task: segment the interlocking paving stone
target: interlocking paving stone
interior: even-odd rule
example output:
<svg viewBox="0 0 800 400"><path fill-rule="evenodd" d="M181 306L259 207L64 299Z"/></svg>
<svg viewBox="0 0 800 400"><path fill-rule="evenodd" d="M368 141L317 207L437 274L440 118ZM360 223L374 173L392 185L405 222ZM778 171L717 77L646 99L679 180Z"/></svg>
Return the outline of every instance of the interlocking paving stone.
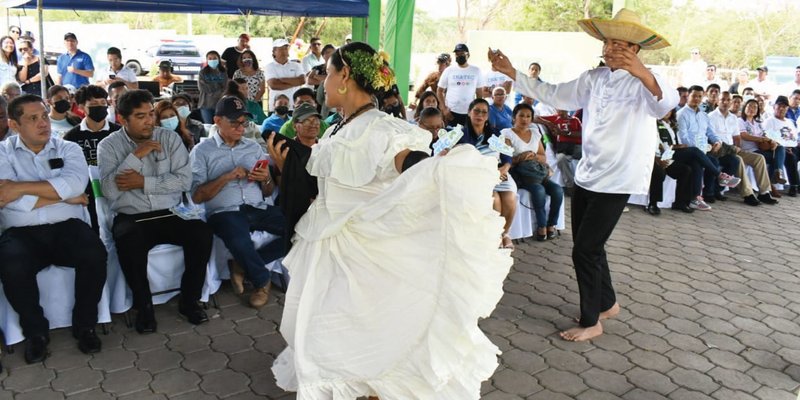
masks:
<svg viewBox="0 0 800 400"><path fill-rule="evenodd" d="M250 380L247 375L230 370L221 370L203 376L200 386L204 392L223 397L229 396L247 390Z"/></svg>
<svg viewBox="0 0 800 400"><path fill-rule="evenodd" d="M625 374L636 387L656 392L662 395L666 395L678 388L667 376L656 371L648 370L637 367Z"/></svg>
<svg viewBox="0 0 800 400"><path fill-rule="evenodd" d="M679 388L667 397L671 400L713 400L713 398L703 393L689 390L683 388Z"/></svg>
<svg viewBox="0 0 800 400"><path fill-rule="evenodd" d="M708 394L712 393L719 388L719 385L706 375L696 370L686 369L678 367L667 373L674 383L682 387Z"/></svg>
<svg viewBox="0 0 800 400"><path fill-rule="evenodd" d="M150 388L156 393L165 395L170 397L194 391L201 379L197 374L181 369L172 369L154 375L153 381L150 384Z"/></svg>
<svg viewBox="0 0 800 400"><path fill-rule="evenodd" d="M100 388L96 388L89 391L83 392L67 397L68 400L111 400L115 398L112 394L104 392Z"/></svg>
<svg viewBox="0 0 800 400"><path fill-rule="evenodd" d="M64 399L64 394L60 392L55 391L49 388L43 388L34 391L28 392L15 396L15 399L24 400L57 400Z"/></svg>
<svg viewBox="0 0 800 400"><path fill-rule="evenodd" d="M120 370L106 374L104 381L100 384L103 390L114 394L120 396L137 392L145 389L152 379L152 377L148 372L131 369L127 370Z"/></svg>
<svg viewBox="0 0 800 400"><path fill-rule="evenodd" d="M53 389L62 392L66 395L70 395L91 390L93 388L97 387L99 383L103 380L103 375L100 371L94 370L87 366L82 367L61 372L51 383Z"/></svg>
<svg viewBox="0 0 800 400"><path fill-rule="evenodd" d="M169 351L165 349L157 349L139 353L136 365L140 370L144 370L152 373L156 373L174 368L179 367L181 362L184 360L184 356L179 353L173 351Z"/></svg>
<svg viewBox="0 0 800 400"><path fill-rule="evenodd" d="M614 372L605 371L598 368L596 368L582 372L580 375L583 380L589 387L605 392L609 392L617 395L621 395L634 388L627 380L625 376Z"/></svg>
<svg viewBox="0 0 800 400"><path fill-rule="evenodd" d="M572 373L561 371L554 369L547 369L536 374L536 376L542 386L552 391L566 394L574 397L575 396L588 388L581 377Z"/></svg>
<svg viewBox="0 0 800 400"><path fill-rule="evenodd" d="M56 375L54 371L47 369L40 363L21 368L12 369L8 372L8 376L3 380L3 387L18 392L25 392L49 386L49 382L54 379Z"/></svg>

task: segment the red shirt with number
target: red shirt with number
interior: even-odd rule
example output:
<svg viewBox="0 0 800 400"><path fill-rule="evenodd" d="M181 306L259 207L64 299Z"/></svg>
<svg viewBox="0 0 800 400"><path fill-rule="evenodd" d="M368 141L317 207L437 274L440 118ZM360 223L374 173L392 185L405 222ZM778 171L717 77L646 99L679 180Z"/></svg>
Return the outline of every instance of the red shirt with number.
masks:
<svg viewBox="0 0 800 400"><path fill-rule="evenodd" d="M562 117L557 114L550 116L545 116L541 118L551 122L556 125L560 131L555 140L559 143L567 143L582 144L581 135L582 128L580 119L570 116ZM568 131L570 135L563 134Z"/></svg>

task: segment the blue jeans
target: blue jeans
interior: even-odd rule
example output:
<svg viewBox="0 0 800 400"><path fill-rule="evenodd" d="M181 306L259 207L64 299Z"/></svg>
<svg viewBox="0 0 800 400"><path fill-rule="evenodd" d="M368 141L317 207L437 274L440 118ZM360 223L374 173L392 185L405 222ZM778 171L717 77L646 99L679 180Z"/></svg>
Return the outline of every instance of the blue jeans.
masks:
<svg viewBox="0 0 800 400"><path fill-rule="evenodd" d="M547 180L541 184L527 185L522 187L530 192L537 223L537 227L541 228L553 226L557 224L561 206L563 199L563 190L561 186L551 180ZM550 203L549 214L545 212L546 196L550 196Z"/></svg>
<svg viewBox="0 0 800 400"><path fill-rule="evenodd" d="M285 249L282 237L285 231L285 217L279 208L275 206L269 206L265 210L242 204L239 211L222 212L211 215L208 219L208 223L213 230L214 234L221 238L230 252L243 269L247 277L256 288L264 287L270 279L270 271L266 269L265 265L285 255ZM279 236L262 247L256 250L249 234L253 231L264 231Z"/></svg>
<svg viewBox="0 0 800 400"><path fill-rule="evenodd" d="M203 120L202 122L206 124L213 124L213 117L216 111L212 108L200 108L200 112Z"/></svg>
<svg viewBox="0 0 800 400"><path fill-rule="evenodd" d="M775 172L785 166L786 155L784 146L777 146L776 150L769 150L765 151L761 150L756 151L757 153L762 155L765 159L768 169L770 180L774 179Z"/></svg>
<svg viewBox="0 0 800 400"><path fill-rule="evenodd" d="M692 191L693 197L701 195L703 184L703 171L715 171L715 178L720 172L719 166L715 165L705 153L695 147L690 147L686 148L677 149L673 157L674 161L689 165L692 170Z"/></svg>

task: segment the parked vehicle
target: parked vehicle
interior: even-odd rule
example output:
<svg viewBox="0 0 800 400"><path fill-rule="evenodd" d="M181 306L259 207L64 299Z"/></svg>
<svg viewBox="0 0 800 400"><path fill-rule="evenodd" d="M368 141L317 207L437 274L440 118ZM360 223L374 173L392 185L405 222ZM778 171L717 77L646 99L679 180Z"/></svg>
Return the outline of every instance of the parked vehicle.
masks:
<svg viewBox="0 0 800 400"><path fill-rule="evenodd" d="M127 50L131 55L125 63L127 67L131 68L137 75L145 75L154 70L158 66L161 61L168 60L173 64L173 73L177 75L190 76L198 74L205 60L195 45L188 41L164 41L159 45L153 46L142 52Z"/></svg>

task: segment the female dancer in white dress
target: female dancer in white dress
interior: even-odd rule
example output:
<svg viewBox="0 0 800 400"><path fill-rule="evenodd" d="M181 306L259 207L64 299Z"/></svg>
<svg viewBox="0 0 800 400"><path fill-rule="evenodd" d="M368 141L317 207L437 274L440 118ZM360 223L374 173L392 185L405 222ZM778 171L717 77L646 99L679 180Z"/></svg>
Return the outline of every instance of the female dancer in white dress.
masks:
<svg viewBox="0 0 800 400"><path fill-rule="evenodd" d="M383 56L364 43L355 42L338 49L329 60L325 85L328 106L343 111L343 121L328 130L312 151L306 170L318 179L319 194L296 226L294 245L284 262L291 276L280 330L289 345L274 362L273 371L279 387L297 392L297 399L354 399L365 395L387 400L450 399L479 399L481 382L489 378L497 366L498 349L478 328L477 319L489 315L502 295L502 283L512 263L509 251L497 249L497 238L503 230L503 220L492 208L492 188L500 181L495 159L483 156L471 146L457 146L446 155L427 158L431 134L374 108L372 96L392 85L394 77ZM270 139L271 153L280 166L281 157Z"/></svg>

